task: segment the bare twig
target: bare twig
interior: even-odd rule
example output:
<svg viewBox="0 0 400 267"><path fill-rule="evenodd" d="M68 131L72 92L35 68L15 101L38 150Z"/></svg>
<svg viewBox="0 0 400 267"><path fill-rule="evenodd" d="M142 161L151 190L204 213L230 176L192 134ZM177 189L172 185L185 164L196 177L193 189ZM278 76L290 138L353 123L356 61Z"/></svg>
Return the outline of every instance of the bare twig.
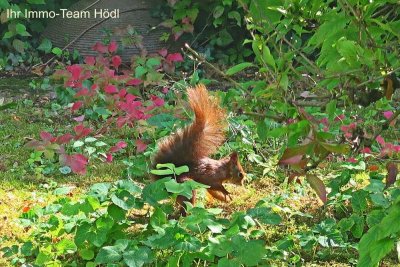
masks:
<svg viewBox="0 0 400 267"><path fill-rule="evenodd" d="M219 75L223 78L231 83L236 87L242 89L243 91L245 90L242 85L237 82L227 75L222 71L218 68L209 62L202 56L199 54L194 50L193 50L186 42L185 47L187 50L195 59L196 60L202 63L203 63L212 69Z"/></svg>

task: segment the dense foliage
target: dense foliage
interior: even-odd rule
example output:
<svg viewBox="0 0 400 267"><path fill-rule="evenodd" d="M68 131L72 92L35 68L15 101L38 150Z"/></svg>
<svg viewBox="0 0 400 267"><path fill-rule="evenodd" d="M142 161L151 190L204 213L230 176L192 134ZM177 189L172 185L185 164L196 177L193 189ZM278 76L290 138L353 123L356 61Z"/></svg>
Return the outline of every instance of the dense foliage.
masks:
<svg viewBox="0 0 400 267"><path fill-rule="evenodd" d="M255 266L283 261L298 266L310 259L330 260L335 253L348 253L340 261L360 266L375 266L387 256L399 251L400 188L397 180L400 149L398 124L399 108L399 48L400 8L397 1L342 1L220 0L216 1L170 0L164 4L170 9L157 9L154 14L165 17L163 25L171 28L171 38L191 40L186 56L163 49L156 55L142 55L134 58L128 67L122 63L116 41L94 44L98 57L87 57L79 64L59 65L51 80L56 90L58 104L51 107L54 113L68 120L68 128L55 130L45 129L27 145L34 149L27 163L37 176L84 174L91 171L90 164L107 164L116 160L125 163L122 181L93 184L84 195L75 195L71 186L53 189L57 200L45 206L31 204L24 207L20 222L29 232L28 237L17 244L3 248L4 255L17 265L32 264L39 266L106 266L180 265ZM175 174L187 171L186 167L167 164L152 172L172 176L152 183L143 182L149 170L148 161L155 148L155 141L183 125L180 119L188 117L180 106L185 88L200 82L225 89L218 92L224 106L237 116L230 118L230 140L219 150L222 156L230 150L237 150L245 162L249 183L269 178L296 190L280 195L263 196L251 209L222 214L220 209L206 209L201 205L188 208L189 217L172 218L174 199L179 195L190 196L193 188L201 191L204 186L192 181L179 184L173 178ZM297 192L303 192L309 184L323 204L319 208L321 212L302 212L294 210L287 203L296 198ZM291 220L298 224L307 219L307 229L290 230L286 223Z"/></svg>

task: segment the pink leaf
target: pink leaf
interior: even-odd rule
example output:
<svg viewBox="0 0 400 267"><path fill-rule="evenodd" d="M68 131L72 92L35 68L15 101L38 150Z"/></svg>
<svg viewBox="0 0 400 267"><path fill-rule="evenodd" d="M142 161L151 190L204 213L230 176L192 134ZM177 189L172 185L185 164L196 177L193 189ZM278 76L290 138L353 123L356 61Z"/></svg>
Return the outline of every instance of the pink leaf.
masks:
<svg viewBox="0 0 400 267"><path fill-rule="evenodd" d="M388 118L388 120L392 117L393 113L392 111L385 111L384 113L383 111L383 115L387 120Z"/></svg>
<svg viewBox="0 0 400 267"><path fill-rule="evenodd" d="M108 51L111 53L113 53L118 49L118 45L116 41L112 41L109 45L108 47Z"/></svg>
<svg viewBox="0 0 400 267"><path fill-rule="evenodd" d="M95 57L91 56L89 56L85 57L85 60L84 60L86 64L91 65L91 66L95 65L96 60Z"/></svg>
<svg viewBox="0 0 400 267"><path fill-rule="evenodd" d="M120 65L121 65L122 61L121 57L117 55L116 55L112 57L112 64L117 70Z"/></svg>
<svg viewBox="0 0 400 267"><path fill-rule="evenodd" d="M108 47L103 44L99 42L97 42L92 48L93 50L98 52L101 53L107 53L108 49Z"/></svg>
<svg viewBox="0 0 400 267"><path fill-rule="evenodd" d="M78 122L82 122L84 120L85 116L83 115L79 116L72 119Z"/></svg>
<svg viewBox="0 0 400 267"><path fill-rule="evenodd" d="M72 105L71 110L73 112L80 109L82 107L83 103L82 101L78 101L76 102Z"/></svg>
<svg viewBox="0 0 400 267"><path fill-rule="evenodd" d="M376 137L376 141L381 145L384 146L385 144L385 142L381 135L379 135Z"/></svg>
<svg viewBox="0 0 400 267"><path fill-rule="evenodd" d="M136 86L142 83L143 81L139 79L135 78L130 80L125 84L127 85L131 85Z"/></svg>
<svg viewBox="0 0 400 267"><path fill-rule="evenodd" d="M40 134L41 139L44 141L50 141L50 142L54 141L54 139L53 135L45 131L42 131Z"/></svg>
<svg viewBox="0 0 400 267"><path fill-rule="evenodd" d="M163 48L158 51L158 52L161 56L165 58L167 56L168 52L169 51L165 48Z"/></svg>
<svg viewBox="0 0 400 267"><path fill-rule="evenodd" d="M162 92L162 93L167 94L169 90L168 87L163 87Z"/></svg>
<svg viewBox="0 0 400 267"><path fill-rule="evenodd" d="M121 150L122 149L127 147L127 143L123 141L119 141L117 144L110 148L108 152L110 153L114 153Z"/></svg>
<svg viewBox="0 0 400 267"><path fill-rule="evenodd" d="M86 172L86 166L88 163L88 159L84 156L81 154L75 154L73 155L65 155L65 164L70 167L73 172L79 174L85 174Z"/></svg>
<svg viewBox="0 0 400 267"><path fill-rule="evenodd" d="M118 93L118 88L117 90L116 86L112 85L107 85L104 90L105 92L111 94Z"/></svg>
<svg viewBox="0 0 400 267"><path fill-rule="evenodd" d="M166 59L167 61L174 62L182 62L183 60L183 58L181 54L179 53L172 53L174 54L169 54Z"/></svg>
<svg viewBox="0 0 400 267"><path fill-rule="evenodd" d="M136 140L135 142L137 149L137 153L140 153L145 151L147 147L147 144L145 143L140 139Z"/></svg>

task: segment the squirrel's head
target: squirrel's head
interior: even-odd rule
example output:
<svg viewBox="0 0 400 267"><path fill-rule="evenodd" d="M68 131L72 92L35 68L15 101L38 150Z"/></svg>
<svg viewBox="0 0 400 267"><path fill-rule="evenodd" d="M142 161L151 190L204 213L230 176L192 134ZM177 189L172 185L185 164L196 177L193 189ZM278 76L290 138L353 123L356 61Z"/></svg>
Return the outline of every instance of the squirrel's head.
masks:
<svg viewBox="0 0 400 267"><path fill-rule="evenodd" d="M234 184L241 185L245 184L244 183L245 177L246 175L240 163L239 158L237 152L233 152L229 157L229 165L230 177L229 181Z"/></svg>

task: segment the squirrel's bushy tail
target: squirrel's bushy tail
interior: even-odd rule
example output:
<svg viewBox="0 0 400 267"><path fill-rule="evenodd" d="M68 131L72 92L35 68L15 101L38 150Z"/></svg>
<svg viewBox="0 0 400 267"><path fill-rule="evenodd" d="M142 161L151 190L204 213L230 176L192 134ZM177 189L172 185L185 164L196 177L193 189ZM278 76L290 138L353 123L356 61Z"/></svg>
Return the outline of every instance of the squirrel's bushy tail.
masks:
<svg viewBox="0 0 400 267"><path fill-rule="evenodd" d="M154 166L159 163L173 163L177 166L186 165L195 162L201 158L206 157L216 152L217 148L222 145L225 139L226 117L226 111L220 107L217 98L213 98L209 95L207 90L203 84L187 90L190 106L196 116L194 122L175 134L170 136L158 143L158 151L153 160Z"/></svg>

